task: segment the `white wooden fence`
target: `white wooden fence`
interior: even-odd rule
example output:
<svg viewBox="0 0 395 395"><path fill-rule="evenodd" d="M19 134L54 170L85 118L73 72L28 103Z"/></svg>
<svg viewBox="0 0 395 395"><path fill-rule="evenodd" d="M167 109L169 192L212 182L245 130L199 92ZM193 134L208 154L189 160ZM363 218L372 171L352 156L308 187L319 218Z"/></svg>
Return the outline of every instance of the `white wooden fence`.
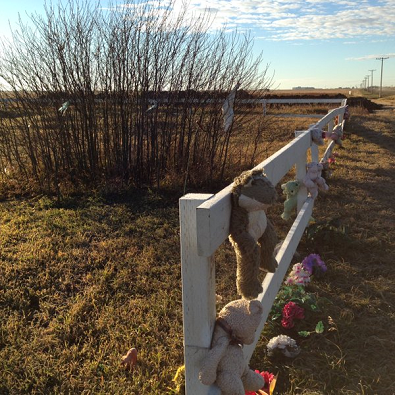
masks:
<svg viewBox="0 0 395 395"><path fill-rule="evenodd" d="M263 99L260 101L263 106L263 114L266 115L267 111L267 104L326 104L328 103L339 104L342 106L344 106L346 102L346 99L338 98L297 98L299 99L291 98L283 98L281 99ZM292 114L288 115L292 117Z"/></svg>
<svg viewBox="0 0 395 395"><path fill-rule="evenodd" d="M216 194L187 194L179 200L182 277L184 353L186 384L186 395L218 395L221 391L215 386L206 386L200 383L198 377L201 361L209 349L216 316L215 269L214 255L217 249L229 237L229 226L231 210L231 184ZM243 347L245 359L249 361L258 341L276 296L301 238L312 214L314 200L307 196L306 188L301 187L298 196L298 214L278 252L276 258L279 264L275 273L268 273L262 283L263 291L258 297L264 308L264 314L253 345ZM307 155L309 148L311 152L311 161L318 161L319 149L312 141L310 129L296 133L295 139L254 168L262 168L274 186L283 178L294 165L296 166L296 178L301 181L306 173ZM333 130L335 119L344 126L343 116L346 108L345 99L341 106L331 111L313 126L323 129L327 127L329 132ZM324 155L325 160L329 157L335 143L331 142L328 146ZM236 266L228 268L236 271Z"/></svg>

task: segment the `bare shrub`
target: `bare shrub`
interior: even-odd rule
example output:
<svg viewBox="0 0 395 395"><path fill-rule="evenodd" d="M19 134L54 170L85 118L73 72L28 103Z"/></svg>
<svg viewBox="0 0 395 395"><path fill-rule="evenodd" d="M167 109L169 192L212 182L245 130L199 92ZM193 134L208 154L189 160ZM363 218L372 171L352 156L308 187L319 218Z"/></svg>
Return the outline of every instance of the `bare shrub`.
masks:
<svg viewBox="0 0 395 395"><path fill-rule="evenodd" d="M12 32L12 40L2 44L0 74L12 96L11 107L16 116L3 118L0 124L0 143L1 167L14 169L14 176L28 180L31 187L60 195L65 191L83 186L106 187L118 179L122 185L159 185L170 174L178 174L181 182L194 178L204 182L223 177L225 169L229 162L229 143L235 132L233 128L224 131L221 107L228 93L239 82L249 98L255 97L251 92L266 89L270 83L266 78L267 66L260 70L262 56L252 57L252 37L237 32L211 31L208 14L190 20L186 6L177 15L173 9L174 2L153 7L152 3L136 2L126 7L110 6L107 10L87 2L69 0L66 5L45 5L45 15L32 14L27 23L21 20ZM250 136L252 143L261 137L262 127ZM248 110L237 115L237 123L248 114Z"/></svg>

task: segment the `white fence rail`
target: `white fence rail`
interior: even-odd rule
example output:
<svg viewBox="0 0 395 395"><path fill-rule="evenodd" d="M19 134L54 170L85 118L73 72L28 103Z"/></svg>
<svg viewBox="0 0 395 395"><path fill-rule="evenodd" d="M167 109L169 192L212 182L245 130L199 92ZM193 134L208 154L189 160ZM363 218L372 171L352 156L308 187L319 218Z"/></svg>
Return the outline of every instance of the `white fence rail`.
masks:
<svg viewBox="0 0 395 395"><path fill-rule="evenodd" d="M324 104L339 104L345 107L347 99L337 98L300 98L298 99L284 98L282 99L263 99L260 101L263 106L263 114L266 115L267 111L267 104Z"/></svg>
<svg viewBox="0 0 395 395"><path fill-rule="evenodd" d="M215 386L206 386L200 383L198 376L201 361L209 349L216 316L215 269L214 255L216 250L228 238L231 209L231 185L216 194L189 194L182 197L179 202L183 305L183 319L184 353L186 384L186 395L209 395L220 394L220 390ZM279 264L275 273L268 273L263 282L263 291L258 297L264 308L264 314L253 345L244 347L245 360L249 361L258 341L274 301L296 249L312 214L314 200L307 196L307 191L303 186L298 193L298 214L278 252L276 258ZM274 186L296 165L296 179L302 180L306 173L307 153L311 148L311 160L318 161L319 149L312 141L310 130L295 133L295 139L255 168L262 168ZM318 122L314 126L323 129L327 126L329 133L333 130L335 119L344 126L343 116L346 108L346 102L342 101L342 106L331 111ZM323 157L329 157L335 143L331 141Z"/></svg>

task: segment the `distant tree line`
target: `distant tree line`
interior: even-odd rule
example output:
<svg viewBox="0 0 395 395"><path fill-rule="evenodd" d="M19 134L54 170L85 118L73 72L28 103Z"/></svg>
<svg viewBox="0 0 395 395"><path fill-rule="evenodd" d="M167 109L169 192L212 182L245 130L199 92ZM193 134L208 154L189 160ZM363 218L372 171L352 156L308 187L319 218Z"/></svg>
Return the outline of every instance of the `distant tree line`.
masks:
<svg viewBox="0 0 395 395"><path fill-rule="evenodd" d="M25 187L61 194L63 190L105 186L114 182L124 185L154 185L158 187L172 178L182 180L189 178L203 182L221 178L229 162L229 144L235 128L224 130L221 109L224 100L236 83L240 82L245 96L256 90L263 90L268 87L267 66L261 70L262 57L252 55L253 40L250 36L233 32L211 30L209 13L191 20L185 6L177 15L173 10L174 3L153 7L152 3L139 1L122 8L111 6L106 9L88 2L69 0L66 5L46 5L44 15L32 14L26 23L20 18L16 28L12 28L12 41L2 43L2 53L0 61L0 77L5 81L3 97L9 100L3 102L0 117L0 177L25 180ZM262 131L258 128L251 136L252 141L257 140Z"/></svg>

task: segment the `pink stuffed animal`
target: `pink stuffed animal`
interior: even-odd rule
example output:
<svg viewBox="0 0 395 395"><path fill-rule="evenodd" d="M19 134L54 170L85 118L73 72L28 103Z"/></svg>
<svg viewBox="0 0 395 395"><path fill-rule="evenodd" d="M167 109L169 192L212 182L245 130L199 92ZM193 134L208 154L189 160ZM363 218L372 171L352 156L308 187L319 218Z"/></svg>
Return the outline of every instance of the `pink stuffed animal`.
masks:
<svg viewBox="0 0 395 395"><path fill-rule="evenodd" d="M303 182L311 196L314 200L318 194L318 188L327 191L329 188L325 181L325 179L321 177L321 172L323 169L323 165L319 163L315 162L311 162L307 164L307 172L303 180Z"/></svg>
<svg viewBox="0 0 395 395"><path fill-rule="evenodd" d="M342 142L343 132L342 126L343 125L339 124L335 126L332 132L326 132L326 138L333 140L337 144L341 146L342 146Z"/></svg>

